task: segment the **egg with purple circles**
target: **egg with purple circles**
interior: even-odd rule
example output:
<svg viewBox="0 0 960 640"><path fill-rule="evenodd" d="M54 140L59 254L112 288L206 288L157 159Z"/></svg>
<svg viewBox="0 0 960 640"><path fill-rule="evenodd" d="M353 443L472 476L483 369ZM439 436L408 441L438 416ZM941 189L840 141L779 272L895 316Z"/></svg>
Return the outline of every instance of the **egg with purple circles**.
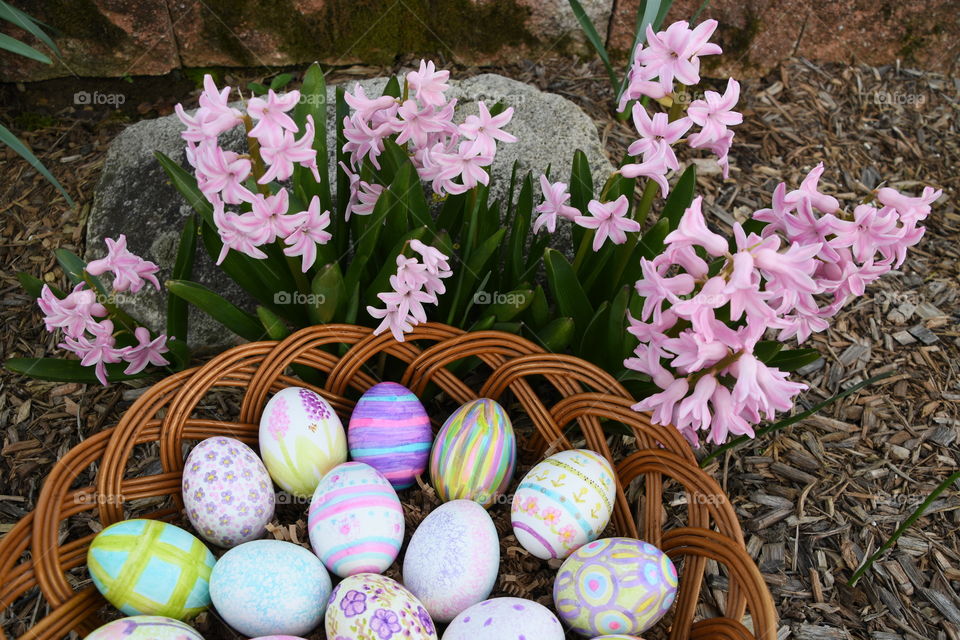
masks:
<svg viewBox="0 0 960 640"><path fill-rule="evenodd" d="M615 537L593 541L574 551L562 564L556 576L553 593L555 606L561 619L578 633L589 638L611 634L637 635L650 628L665 615L672 605L676 595L678 580L676 569L667 555L649 543L631 538Z"/></svg>
<svg viewBox="0 0 960 640"><path fill-rule="evenodd" d="M368 389L358 401L350 419L347 434L350 455L353 460L366 463L379 471L397 490L412 487L417 476L425 471L433 439L432 427L426 411L416 395L402 385L392 382L382 382Z"/></svg>
<svg viewBox="0 0 960 640"><path fill-rule="evenodd" d="M326 472L347 459L346 435L341 422L331 405L320 395L309 389L297 387L291 387L280 390L272 397L265 407L260 421L259 436L260 452L269 474L282 489L298 497L309 498Z"/></svg>
<svg viewBox="0 0 960 640"><path fill-rule="evenodd" d="M182 475L182 488L185 511L193 527L205 540L222 547L232 547L261 537L274 514L275 498L272 481L263 463L249 446L233 438L218 436L205 439L195 446L187 458Z"/></svg>
<svg viewBox="0 0 960 640"><path fill-rule="evenodd" d="M428 514L418 526L408 544L403 563L403 583L423 604L436 622L448 622L468 607L487 598L496 583L500 558L499 536L492 519L484 508L472 500L455 500L441 505Z"/></svg>
<svg viewBox="0 0 960 640"><path fill-rule="evenodd" d="M326 637L331 640L345 639L355 640L437 640L436 630L430 615L420 602L403 585L383 575L368 573L362 573L345 578L334 590L330 597L325 616Z"/></svg>
<svg viewBox="0 0 960 640"><path fill-rule="evenodd" d="M319 483L312 499L308 515L308 529L310 542L314 551L328 569L343 578L358 573L380 573L392 564L399 552L403 540L405 527L403 509L395 491L387 479L378 471L369 465L361 462L347 462L334 467Z"/></svg>
<svg viewBox="0 0 960 640"><path fill-rule="evenodd" d="M608 524L612 515L616 488L615 474L611 463L599 453L585 449L575 449L555 453L531 468L521 481L514 495L511 511L512 527L518 541L528 552L540 559L562 559L584 544L598 538Z"/></svg>
<svg viewBox="0 0 960 640"><path fill-rule="evenodd" d="M181 621L162 616L152 616L143 615L128 617L112 621L98 628L86 636L84 640L115 640L119 638L126 640L203 640L202 636L192 627Z"/></svg>
<svg viewBox="0 0 960 640"><path fill-rule="evenodd" d="M448 626L441 640L564 640L565 632L557 617L547 608L534 601L511 597L503 597L486 600L474 605L459 614Z"/></svg>

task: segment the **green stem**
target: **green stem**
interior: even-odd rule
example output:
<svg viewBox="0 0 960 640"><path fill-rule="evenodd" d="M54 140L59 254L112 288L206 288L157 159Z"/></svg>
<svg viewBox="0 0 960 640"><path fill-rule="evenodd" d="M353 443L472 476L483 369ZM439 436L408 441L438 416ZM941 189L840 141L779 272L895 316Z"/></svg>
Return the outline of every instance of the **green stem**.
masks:
<svg viewBox="0 0 960 640"><path fill-rule="evenodd" d="M610 282L619 288L621 278L639 243L642 231L630 234L625 244L617 248L615 255L615 261L612 267ZM633 213L633 218L639 221L642 227L645 224L658 189L658 185L652 180L648 179L646 183L639 203Z"/></svg>
<svg viewBox="0 0 960 640"><path fill-rule="evenodd" d="M588 229L583 235L579 244L572 267L575 274L579 274L579 269L588 252L592 247L592 243L596 232L592 229Z"/></svg>
<svg viewBox="0 0 960 640"><path fill-rule="evenodd" d="M647 179L640 201L635 209L633 217L644 227L651 210L654 199L656 196L659 186L654 180Z"/></svg>
<svg viewBox="0 0 960 640"><path fill-rule="evenodd" d="M863 563L855 572L847 583L848 586L853 587L863 575L883 553L887 551L899 538L908 529L922 516L926 510L947 488L960 479L960 471L956 471L932 491L930 495L923 502L895 531L878 550L867 559Z"/></svg>
<svg viewBox="0 0 960 640"><path fill-rule="evenodd" d="M308 295L311 291L310 284L301 268L300 258L293 256L287 256L284 254L285 261L296 285L298 290L304 295ZM278 239L277 244L278 249L282 252L282 246Z"/></svg>

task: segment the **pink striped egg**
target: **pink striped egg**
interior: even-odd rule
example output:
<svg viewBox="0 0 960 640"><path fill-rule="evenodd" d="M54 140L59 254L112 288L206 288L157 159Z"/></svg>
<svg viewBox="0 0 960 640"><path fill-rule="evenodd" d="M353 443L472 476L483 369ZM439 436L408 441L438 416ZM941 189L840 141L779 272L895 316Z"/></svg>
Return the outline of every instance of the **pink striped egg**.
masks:
<svg viewBox="0 0 960 640"><path fill-rule="evenodd" d="M351 458L371 465L383 474L397 490L413 486L416 477L425 471L433 438L432 428L427 413L417 397L404 386L391 382L383 382L373 386L361 396L350 418L347 436Z"/></svg>
<svg viewBox="0 0 960 640"><path fill-rule="evenodd" d="M404 519L402 507L395 491L388 480L378 471L369 465L361 462L346 462L333 468L321 479L312 498L308 519L309 538L314 551L330 571L342 577L363 573L380 573L392 564L400 549L404 534Z"/></svg>

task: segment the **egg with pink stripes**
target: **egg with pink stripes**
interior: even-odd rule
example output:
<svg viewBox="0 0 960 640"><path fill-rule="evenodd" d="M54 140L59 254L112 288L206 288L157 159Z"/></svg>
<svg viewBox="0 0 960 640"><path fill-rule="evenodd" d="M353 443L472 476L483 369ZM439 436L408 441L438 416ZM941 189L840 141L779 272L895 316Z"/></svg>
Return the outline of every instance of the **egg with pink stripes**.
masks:
<svg viewBox="0 0 960 640"><path fill-rule="evenodd" d="M322 478L313 495L309 511L308 524L310 542L314 551L328 569L341 578L361 573L380 573L390 566L397 556L404 536L404 521L403 510L397 495L389 481L379 471L365 463L356 461L343 463L333 468Z"/></svg>
<svg viewBox="0 0 960 640"><path fill-rule="evenodd" d="M392 382L381 382L368 389L360 398L351 416L347 433L350 455L353 460L367 463L382 473L396 489L408 488L414 484L416 477L425 471L433 439L433 435L429 417L416 395L402 385Z"/></svg>

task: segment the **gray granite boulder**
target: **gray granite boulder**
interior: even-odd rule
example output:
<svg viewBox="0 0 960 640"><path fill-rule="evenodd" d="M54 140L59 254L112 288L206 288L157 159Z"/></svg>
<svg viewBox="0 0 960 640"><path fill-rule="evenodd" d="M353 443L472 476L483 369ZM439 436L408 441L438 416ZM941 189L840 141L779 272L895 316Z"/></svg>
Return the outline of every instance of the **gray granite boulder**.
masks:
<svg viewBox="0 0 960 640"><path fill-rule="evenodd" d="M160 151L186 167L179 120L174 115L132 124L111 143L89 217L87 229L87 260L99 257L105 252L103 238L126 233L129 249L161 265L160 281L168 276L174 260L180 231L192 209L170 183L152 153ZM594 182L601 184L613 169L603 152L594 123L578 106L561 96L542 92L531 86L495 74L485 74L459 81L452 81L448 96L458 99L458 120L477 110L476 100L484 100L491 106L500 100L515 108L514 118L507 129L518 138L517 144L500 144L492 173L491 200L505 198L514 161L520 160L520 176L527 171L541 172L551 165L554 178L566 180L574 151L581 148L593 162ZM198 250L193 279L215 290L234 302L249 308L252 304L245 294L214 265L201 246ZM192 308L190 344L195 347L219 347L240 340ZM164 325L167 292L154 293L145 290L124 305L136 316L150 326L159 329ZM368 94L379 94L386 80L377 78L361 81ZM225 146L242 145L239 129L231 139L223 138ZM334 147L333 140L328 138L328 146L332 155ZM556 239L561 244L569 241L559 235ZM327 96L332 105L333 87Z"/></svg>

